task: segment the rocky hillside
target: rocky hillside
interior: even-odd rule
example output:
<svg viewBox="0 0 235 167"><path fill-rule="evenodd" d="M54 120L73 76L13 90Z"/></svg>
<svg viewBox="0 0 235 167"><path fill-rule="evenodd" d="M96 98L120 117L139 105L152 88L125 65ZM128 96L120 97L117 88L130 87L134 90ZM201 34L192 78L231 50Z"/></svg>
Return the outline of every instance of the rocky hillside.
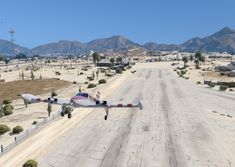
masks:
<svg viewBox="0 0 235 167"><path fill-rule="evenodd" d="M21 45L14 44L14 47L12 43L6 40L1 40L0 38L0 53L2 53L9 56L13 55L14 52L14 55L20 53L26 53L26 54L30 52L30 49L29 49L25 47L19 46Z"/></svg>
<svg viewBox="0 0 235 167"><path fill-rule="evenodd" d="M213 51L220 52L224 52L235 53L235 30L230 28L226 27L221 30L211 35L204 38L198 38L200 37L193 38L179 45L173 44L159 44L152 42L147 43L143 45L141 45L130 40L125 37L121 36L113 36L108 38L98 39L86 43L82 43L78 41L74 41L62 40L58 42L51 43L38 46L32 49L28 49L19 45L15 45L15 49L14 53L18 53L22 52L22 53L45 54L79 54L89 52L91 51L106 52L110 50L114 51L119 51L124 52L130 50L130 48L136 48L140 50L154 50L175 51L173 50L196 52L196 51L209 52ZM0 40L0 53L3 53L7 55L12 55L13 52L12 45L9 41L4 40Z"/></svg>
<svg viewBox="0 0 235 167"><path fill-rule="evenodd" d="M187 41L181 45L182 50L193 51L204 51L209 52L213 51L224 52L235 53L235 30L226 27L221 30L211 35L204 38L194 38L190 40Z"/></svg>

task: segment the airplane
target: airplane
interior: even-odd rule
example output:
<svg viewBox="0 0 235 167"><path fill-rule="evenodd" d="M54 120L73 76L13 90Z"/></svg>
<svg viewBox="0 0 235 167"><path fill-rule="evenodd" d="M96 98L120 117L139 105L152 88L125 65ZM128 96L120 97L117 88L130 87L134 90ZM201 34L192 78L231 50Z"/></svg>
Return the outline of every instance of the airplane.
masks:
<svg viewBox="0 0 235 167"><path fill-rule="evenodd" d="M70 100L64 100L52 97L50 97L46 99L42 99L34 95L30 94L20 94L21 97L26 105L27 107L27 104L38 103L43 102L51 104L55 104L65 106L70 106L73 108L104 108L106 113L104 119L107 120L109 113L109 109L112 108L138 108L141 110L143 110L143 106L141 102L134 104L110 104L106 101L104 101L100 100L100 92L97 92L96 97L96 98L91 96L90 94L83 92L79 92L73 96ZM68 115L69 120L72 116L71 112L65 114L64 107L62 107L61 115L62 117L66 114L68 114Z"/></svg>

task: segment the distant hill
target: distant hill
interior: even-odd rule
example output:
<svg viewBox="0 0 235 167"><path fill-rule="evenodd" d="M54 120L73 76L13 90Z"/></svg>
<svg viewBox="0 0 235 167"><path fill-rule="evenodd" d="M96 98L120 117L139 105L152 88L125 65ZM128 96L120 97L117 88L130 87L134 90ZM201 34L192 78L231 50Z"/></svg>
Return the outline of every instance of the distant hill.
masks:
<svg viewBox="0 0 235 167"><path fill-rule="evenodd" d="M190 40L187 41L181 45L182 50L191 51L195 51L210 52L215 51L220 52L224 52L235 53L235 30L234 30L230 28L226 27L221 30L211 35L204 38L194 38Z"/></svg>
<svg viewBox="0 0 235 167"><path fill-rule="evenodd" d="M166 51L170 51L181 50L181 47L179 45L171 44L159 44L152 42L150 42L145 44L144 43L143 47L148 50L157 50Z"/></svg>
<svg viewBox="0 0 235 167"><path fill-rule="evenodd" d="M108 49L110 49L114 50L126 48L136 46L140 46L139 44L135 43L134 42L130 40L125 37L121 36L113 36L109 38L98 39L90 42L86 43L87 48L96 51L104 51Z"/></svg>
<svg viewBox="0 0 235 167"><path fill-rule="evenodd" d="M21 45L14 44L14 51L13 48L13 44L10 42L6 40L1 40L0 38L0 53L4 54L8 56L14 55L20 53L26 53L26 54L30 52L30 49L29 49L25 47L19 46Z"/></svg>
<svg viewBox="0 0 235 167"><path fill-rule="evenodd" d="M87 43L83 43L76 41L67 41L65 40L54 43L51 43L39 46L32 49L32 52L36 54L41 54L60 53L66 53L77 54L87 52L91 50L100 52L104 52L109 49L115 50L120 49L127 48L130 46L138 46L140 45L133 42L122 36L114 36L109 38L98 39L91 41Z"/></svg>
<svg viewBox="0 0 235 167"><path fill-rule="evenodd" d="M81 53L86 50L84 44L81 43L77 41L75 41L61 40L61 41L53 43L46 44L38 46L32 49L31 50L33 54L55 54L62 53L77 54Z"/></svg>
<svg viewBox="0 0 235 167"><path fill-rule="evenodd" d="M141 45L130 40L123 36L114 36L107 38L97 39L86 43L82 43L78 41L74 41L62 40L57 42L41 45L31 49L26 48L19 45L15 45L15 53L20 53L47 54L79 54L88 52L92 50L99 52L106 52L110 50L117 52L126 53L133 48L143 51L143 49L148 50L152 50L175 51L175 50L182 51L187 51L194 52L198 51L207 52L213 52L211 51L222 52L235 53L235 30L230 28L226 27L221 30L211 35L204 38L198 38L200 37L193 38L179 45L173 44L159 44L152 42L147 43L143 45ZM11 56L13 52L12 48L12 44L8 41L4 40L0 40L0 53L4 53Z"/></svg>

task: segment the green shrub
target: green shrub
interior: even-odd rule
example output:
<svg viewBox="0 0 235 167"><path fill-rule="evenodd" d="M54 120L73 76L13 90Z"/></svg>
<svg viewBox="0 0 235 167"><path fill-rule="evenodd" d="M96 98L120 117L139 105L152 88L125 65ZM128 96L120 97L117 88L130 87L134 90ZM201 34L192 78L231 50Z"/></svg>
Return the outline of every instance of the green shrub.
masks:
<svg viewBox="0 0 235 167"><path fill-rule="evenodd" d="M4 110L4 115L7 115L5 116L13 114L13 111L8 109L6 110Z"/></svg>
<svg viewBox="0 0 235 167"><path fill-rule="evenodd" d="M133 67L129 65L125 68L127 69L131 69Z"/></svg>
<svg viewBox="0 0 235 167"><path fill-rule="evenodd" d="M220 91L224 91L227 90L228 87L223 85L222 84L219 88Z"/></svg>
<svg viewBox="0 0 235 167"><path fill-rule="evenodd" d="M35 125L39 122L35 120L34 120L32 124Z"/></svg>
<svg viewBox="0 0 235 167"><path fill-rule="evenodd" d="M4 106L4 109L8 109L13 110L14 109L13 105L9 104L8 104Z"/></svg>
<svg viewBox="0 0 235 167"><path fill-rule="evenodd" d="M75 81L73 81L73 84L77 84L77 82Z"/></svg>
<svg viewBox="0 0 235 167"><path fill-rule="evenodd" d="M58 71L56 71L55 73L56 75L60 75L62 74Z"/></svg>
<svg viewBox="0 0 235 167"><path fill-rule="evenodd" d="M85 81L85 84L88 84L88 81Z"/></svg>
<svg viewBox="0 0 235 167"><path fill-rule="evenodd" d="M215 85L211 83L208 83L208 86L212 88L216 86Z"/></svg>
<svg viewBox="0 0 235 167"><path fill-rule="evenodd" d="M88 68L86 67L81 70L85 71L88 71Z"/></svg>
<svg viewBox="0 0 235 167"><path fill-rule="evenodd" d="M116 71L117 72L115 73L122 74L122 70L119 68L117 68Z"/></svg>
<svg viewBox="0 0 235 167"><path fill-rule="evenodd" d="M90 81L94 81L94 78L92 77L88 77L86 78Z"/></svg>
<svg viewBox="0 0 235 167"><path fill-rule="evenodd" d="M8 105L5 105L3 109L4 115L11 115L13 112L14 107L10 104L6 104Z"/></svg>
<svg viewBox="0 0 235 167"><path fill-rule="evenodd" d="M92 88L96 87L96 84L92 83L90 83L87 88Z"/></svg>
<svg viewBox="0 0 235 167"><path fill-rule="evenodd" d="M17 126L13 128L12 131L13 134L18 134L22 132L23 132L23 128L21 126Z"/></svg>
<svg viewBox="0 0 235 167"><path fill-rule="evenodd" d="M3 99L3 104L8 105L6 104L11 104L12 102L13 101L9 99L5 99L4 101Z"/></svg>
<svg viewBox="0 0 235 167"><path fill-rule="evenodd" d="M197 84L201 84L201 82L199 81L197 81Z"/></svg>
<svg viewBox="0 0 235 167"><path fill-rule="evenodd" d="M107 77L112 77L114 75L109 73L108 72Z"/></svg>
<svg viewBox="0 0 235 167"><path fill-rule="evenodd" d="M135 70L130 72L134 74L136 71L137 70Z"/></svg>
<svg viewBox="0 0 235 167"><path fill-rule="evenodd" d="M99 82L99 84L105 84L106 82L106 80L104 79L100 79Z"/></svg>
<svg viewBox="0 0 235 167"><path fill-rule="evenodd" d="M38 165L38 163L34 160L31 159L31 160L26 161L23 165L23 167L37 167Z"/></svg>
<svg viewBox="0 0 235 167"><path fill-rule="evenodd" d="M180 74L183 75L187 74L186 73L186 71L182 70L181 70Z"/></svg>
<svg viewBox="0 0 235 167"><path fill-rule="evenodd" d="M230 88L229 91L234 91L234 90Z"/></svg>
<svg viewBox="0 0 235 167"><path fill-rule="evenodd" d="M0 135L2 135L11 130L7 125L1 124L0 125Z"/></svg>

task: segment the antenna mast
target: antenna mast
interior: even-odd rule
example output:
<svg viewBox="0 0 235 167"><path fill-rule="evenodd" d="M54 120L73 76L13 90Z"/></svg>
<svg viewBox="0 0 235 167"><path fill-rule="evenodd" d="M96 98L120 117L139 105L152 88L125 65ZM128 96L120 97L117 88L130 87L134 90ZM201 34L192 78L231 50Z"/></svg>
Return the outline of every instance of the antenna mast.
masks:
<svg viewBox="0 0 235 167"><path fill-rule="evenodd" d="M15 31L11 26L11 30L10 28L9 32L11 36L10 42L12 43L12 53L14 57L15 55L15 48L14 44L15 40L14 37Z"/></svg>

